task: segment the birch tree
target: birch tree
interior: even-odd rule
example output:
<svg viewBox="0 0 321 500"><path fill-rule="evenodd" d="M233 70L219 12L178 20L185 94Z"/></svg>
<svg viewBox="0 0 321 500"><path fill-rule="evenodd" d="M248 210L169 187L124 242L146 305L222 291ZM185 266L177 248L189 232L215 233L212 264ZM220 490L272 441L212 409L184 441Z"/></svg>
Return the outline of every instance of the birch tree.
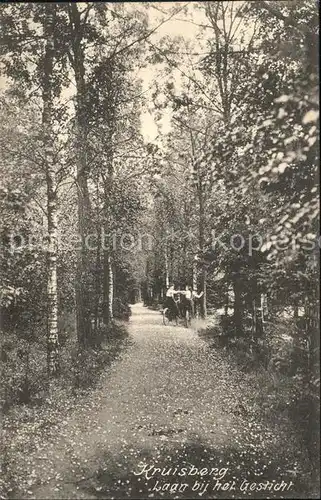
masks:
<svg viewBox="0 0 321 500"><path fill-rule="evenodd" d="M56 55L57 20L56 15L56 6L52 4L47 4L42 6L7 6L2 14L6 22L4 23L3 44L5 74L21 86L17 93L21 104L25 98L19 90L30 91L42 108L42 119L38 126L42 129L34 143L35 149L29 152L29 145L23 150L23 144L26 139L22 134L22 141L12 153L34 163L45 180L47 198L46 203L47 230L48 234L47 261L47 333L48 370L49 375L57 374L59 361L58 356L58 306L57 273L57 192L57 133L54 129L55 113L54 98L60 93L62 73L58 78L54 66L57 62ZM9 22L17 14L19 21L15 22ZM29 44L25 45L25 39L29 40ZM24 22L25 15L29 22Z"/></svg>
<svg viewBox="0 0 321 500"><path fill-rule="evenodd" d="M58 370L58 303L57 280L57 195L56 166L54 160L54 149L53 142L54 138L53 125L53 67L55 59L56 13L56 4L46 4L44 21L45 51L43 65L43 77L42 82L43 90L42 94L43 98L43 108L42 119L44 138L44 152L46 164L47 204L48 230L48 369L50 374L55 374Z"/></svg>

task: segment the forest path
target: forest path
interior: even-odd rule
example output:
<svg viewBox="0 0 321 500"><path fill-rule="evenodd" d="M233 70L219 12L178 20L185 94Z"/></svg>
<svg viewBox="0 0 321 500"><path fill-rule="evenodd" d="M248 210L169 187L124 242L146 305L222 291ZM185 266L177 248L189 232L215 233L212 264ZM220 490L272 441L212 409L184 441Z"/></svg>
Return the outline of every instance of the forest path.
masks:
<svg viewBox="0 0 321 500"><path fill-rule="evenodd" d="M213 488L217 479L232 486L235 478L234 490L216 491L214 497L229 498L260 497L256 491L243 493L240 489L243 480L250 478L258 482L264 479L277 480L281 478L289 484L292 478L284 469L293 471L295 466L291 457L285 458L289 463L282 463L282 453L286 454L290 439L280 431L281 422L276 423L275 428L256 421L245 409L245 396L242 392L242 373L231 370L222 356L200 339L195 331L181 326L163 326L161 314L138 305L132 306L132 316L129 323L130 345L102 377L102 384L90 396L90 400L84 408L77 408L69 418L58 426L50 443L42 443L34 455L27 458L32 467L32 481L26 498L121 498L176 497L195 498L196 492L191 490L196 481L204 483L205 491L201 498L213 498ZM158 467L194 467L189 476L176 476L174 469L171 476L161 476L157 473L150 479L136 474L141 471L140 462ZM158 491L159 486L167 483L183 484L181 492ZM291 485L288 493L293 499L294 492ZM193 473L203 469L203 477Z"/></svg>

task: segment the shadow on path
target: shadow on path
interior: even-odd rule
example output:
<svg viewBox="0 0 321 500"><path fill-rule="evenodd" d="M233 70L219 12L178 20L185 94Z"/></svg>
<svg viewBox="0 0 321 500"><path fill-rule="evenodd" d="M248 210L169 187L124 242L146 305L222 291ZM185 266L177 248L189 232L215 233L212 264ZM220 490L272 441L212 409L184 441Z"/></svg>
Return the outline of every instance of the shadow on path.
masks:
<svg viewBox="0 0 321 500"><path fill-rule="evenodd" d="M269 427L235 411L242 398L241 373L231 367L219 353L210 349L198 336L196 331L179 326L163 326L160 312L151 311L139 304L134 306L129 325L130 344L117 361L103 375L99 389L91 394L85 408L77 409L70 420L57 431L57 439L50 449L50 459L34 472L39 486L33 488L28 498L134 498L290 498L310 498L308 468L296 445L296 438L278 419ZM138 474L140 462L159 469L177 467L176 474L172 469L166 477L158 470L150 479ZM192 466L199 471L203 470L203 475L191 473L184 475L182 469ZM205 474L204 469L227 469L225 473ZM197 488L196 481L203 484ZM222 486L216 485L216 478Z"/></svg>

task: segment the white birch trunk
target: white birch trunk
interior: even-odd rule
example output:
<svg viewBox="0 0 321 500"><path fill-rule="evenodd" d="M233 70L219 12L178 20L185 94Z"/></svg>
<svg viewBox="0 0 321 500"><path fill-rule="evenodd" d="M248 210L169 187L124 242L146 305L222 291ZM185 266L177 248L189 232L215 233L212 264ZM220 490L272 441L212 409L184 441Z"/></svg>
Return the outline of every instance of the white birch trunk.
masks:
<svg viewBox="0 0 321 500"><path fill-rule="evenodd" d="M57 373L58 369L59 354L58 350L59 346L58 339L58 301L57 278L57 211L56 188L56 184L55 173L52 169L48 169L47 178L47 184L48 202L47 206L48 212L48 234L49 238L48 247L48 281L47 285L48 303L48 370L49 374L53 374Z"/></svg>
<svg viewBox="0 0 321 500"><path fill-rule="evenodd" d="M167 246L166 244L165 251L165 283L166 291L169 287L169 272L168 257L167 250Z"/></svg>
<svg viewBox="0 0 321 500"><path fill-rule="evenodd" d="M202 274L202 285L203 291L204 293L202 298L203 300L203 318L205 319L207 316L207 270L205 269L203 269Z"/></svg>
<svg viewBox="0 0 321 500"><path fill-rule="evenodd" d="M193 291L197 292L197 263L195 259L194 259L193 263L192 276L192 285Z"/></svg>
<svg viewBox="0 0 321 500"><path fill-rule="evenodd" d="M49 376L57 373L58 369L59 354L58 350L59 346L58 339L58 306L57 283L57 214L57 187L54 161L52 119L53 109L53 75L54 53L54 35L56 8L54 4L46 4L46 16L44 30L46 41L45 55L43 71L43 114L42 118L44 133L44 145L46 164L47 198L48 234L48 247L47 251L48 263L47 298L48 309L47 316L47 364Z"/></svg>
<svg viewBox="0 0 321 500"><path fill-rule="evenodd" d="M111 257L109 254L108 259L108 316L109 322L113 320L113 310L114 290L114 276Z"/></svg>

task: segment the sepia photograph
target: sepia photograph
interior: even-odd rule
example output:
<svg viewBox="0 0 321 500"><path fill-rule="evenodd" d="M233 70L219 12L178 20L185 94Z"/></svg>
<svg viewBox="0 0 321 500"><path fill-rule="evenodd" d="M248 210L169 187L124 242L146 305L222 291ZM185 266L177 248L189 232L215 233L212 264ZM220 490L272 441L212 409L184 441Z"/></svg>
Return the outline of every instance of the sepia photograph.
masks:
<svg viewBox="0 0 321 500"><path fill-rule="evenodd" d="M320 499L320 342L319 263L321 243L319 224L319 0L253 0L189 1L2 2L0 8L0 393L1 422L0 463L0 500L245 499Z"/></svg>

